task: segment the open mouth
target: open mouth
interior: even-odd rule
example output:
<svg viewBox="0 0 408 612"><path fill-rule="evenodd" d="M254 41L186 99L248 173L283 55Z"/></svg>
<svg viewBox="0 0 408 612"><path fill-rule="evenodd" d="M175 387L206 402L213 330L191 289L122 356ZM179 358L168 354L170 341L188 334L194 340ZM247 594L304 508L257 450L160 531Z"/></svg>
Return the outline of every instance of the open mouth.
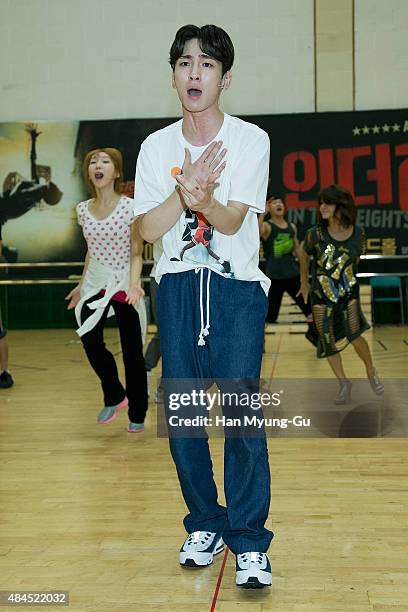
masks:
<svg viewBox="0 0 408 612"><path fill-rule="evenodd" d="M104 174L100 172L96 172L94 176L95 176L95 179L102 179L104 176Z"/></svg>
<svg viewBox="0 0 408 612"><path fill-rule="evenodd" d="M192 97L197 98L201 96L202 92L201 90L193 88L191 88L187 90L189 97Z"/></svg>

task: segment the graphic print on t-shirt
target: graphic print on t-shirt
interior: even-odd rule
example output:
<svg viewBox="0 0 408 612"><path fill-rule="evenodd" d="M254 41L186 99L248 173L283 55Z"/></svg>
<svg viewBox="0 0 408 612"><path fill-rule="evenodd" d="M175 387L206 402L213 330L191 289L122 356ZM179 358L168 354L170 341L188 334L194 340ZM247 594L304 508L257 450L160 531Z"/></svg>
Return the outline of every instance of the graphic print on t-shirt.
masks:
<svg viewBox="0 0 408 612"><path fill-rule="evenodd" d="M286 232L287 233L278 233L273 243L274 257L282 257L282 256L293 252L294 248L294 242L292 236Z"/></svg>
<svg viewBox="0 0 408 612"><path fill-rule="evenodd" d="M234 276L230 262L223 259L211 249L211 241L214 229L213 227L202 213L198 211L187 210L184 214L185 228L181 240L187 243L181 250L179 258L173 257L170 261L183 261L196 264L212 264L220 267L220 271L229 275L232 279Z"/></svg>

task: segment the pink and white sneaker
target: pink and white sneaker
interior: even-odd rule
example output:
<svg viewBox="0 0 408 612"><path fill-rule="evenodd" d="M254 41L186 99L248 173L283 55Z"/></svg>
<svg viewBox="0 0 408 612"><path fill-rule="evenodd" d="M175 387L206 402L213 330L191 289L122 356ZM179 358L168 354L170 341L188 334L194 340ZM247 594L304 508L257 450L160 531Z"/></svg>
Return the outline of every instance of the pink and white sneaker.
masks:
<svg viewBox="0 0 408 612"><path fill-rule="evenodd" d="M98 424L107 424L115 420L118 413L122 409L128 406L128 400L126 396L119 404L112 406L105 406L100 412L97 419Z"/></svg>

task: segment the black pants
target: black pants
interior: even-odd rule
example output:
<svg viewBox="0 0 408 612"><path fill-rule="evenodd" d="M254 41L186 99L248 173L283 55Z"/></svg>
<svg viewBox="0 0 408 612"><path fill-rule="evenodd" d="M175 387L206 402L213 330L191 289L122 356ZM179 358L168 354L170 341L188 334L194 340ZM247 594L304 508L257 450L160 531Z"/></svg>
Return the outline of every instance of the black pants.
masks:
<svg viewBox="0 0 408 612"><path fill-rule="evenodd" d="M129 401L128 415L131 422L138 423L144 423L148 403L147 392L147 380L143 355L143 348L140 324L138 313L132 305L111 300L98 323L92 330L82 336L83 345L90 364L101 381L105 406L112 406L121 402L126 395ZM110 305L114 309L119 329L123 360L125 371L126 391L120 381L114 356L107 349L104 342L104 326ZM88 299L84 304L81 311L81 324L94 312L86 305L101 296L97 295Z"/></svg>
<svg viewBox="0 0 408 612"><path fill-rule="evenodd" d="M311 313L310 299L306 304L304 301L302 296L295 297L300 288L300 276L284 279L271 279L271 285L268 296L269 305L266 320L269 323L273 323L277 320L282 300L283 294L286 291L302 311L307 318Z"/></svg>

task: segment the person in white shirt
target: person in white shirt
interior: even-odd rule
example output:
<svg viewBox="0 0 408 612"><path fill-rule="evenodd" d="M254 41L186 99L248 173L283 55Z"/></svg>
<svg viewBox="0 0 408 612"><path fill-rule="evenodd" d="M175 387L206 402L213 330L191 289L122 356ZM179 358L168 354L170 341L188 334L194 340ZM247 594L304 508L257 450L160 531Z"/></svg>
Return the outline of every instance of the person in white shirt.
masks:
<svg viewBox="0 0 408 612"><path fill-rule="evenodd" d="M79 328L77 332L81 339L90 364L101 381L104 403L97 420L100 425L113 422L120 410L128 406L129 425L128 433L138 433L143 431L147 405L147 380L143 355L143 338L146 326L146 318L141 280L143 242L138 232L133 213L133 200L120 194L120 184L122 180L122 156L119 150L112 148L104 148L91 151L86 155L83 166L84 174L93 197L77 205L77 216L87 243L87 251L84 268L80 283L65 298L69 300L68 309L74 308ZM105 346L103 332L105 319L114 313L118 324L125 372L126 390L120 382L114 356Z"/></svg>
<svg viewBox="0 0 408 612"><path fill-rule="evenodd" d="M231 83L234 48L229 35L219 27L186 25L178 30L170 51L173 87L177 90L183 113L183 119L152 134L142 144L136 167L135 215L139 217L142 238L153 243L162 237L164 251L157 266L156 279L159 284L158 305L165 401L169 415L169 390L182 378L186 389L189 381L217 381L219 388L247 388L245 381L259 382L269 279L259 270L259 242L257 214L264 211L269 167L269 140L267 134L256 126L223 113L219 106L220 95ZM236 584L247 588L270 586L272 580L270 564L266 552L274 535L265 527L270 504L270 477L267 447L264 432L253 438L241 431L239 436L225 436L225 474L226 508L218 503L206 430L183 429L182 438L169 428L170 447L189 512L183 522L189 534L180 551L180 563L185 566L204 566L212 563L214 555L222 551L225 542L237 557ZM239 404L234 408L237 415L243 408Z"/></svg>

